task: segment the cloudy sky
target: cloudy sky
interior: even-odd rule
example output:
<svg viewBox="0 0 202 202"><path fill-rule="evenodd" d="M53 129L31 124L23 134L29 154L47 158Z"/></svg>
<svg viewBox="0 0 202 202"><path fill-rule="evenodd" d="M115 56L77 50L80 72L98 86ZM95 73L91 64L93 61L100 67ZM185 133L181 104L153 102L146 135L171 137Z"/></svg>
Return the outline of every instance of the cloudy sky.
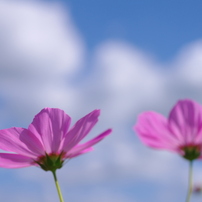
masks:
<svg viewBox="0 0 202 202"><path fill-rule="evenodd" d="M198 0L192 1L185 1L139 0L135 1L107 0L98 1L90 0L47 1L33 0L0 0L0 128L6 128L14 126L27 127L35 115L44 107L54 107L61 108L72 117L73 122L95 109L101 109L100 120L87 139L97 135L106 129L113 128L113 134L95 146L95 151L69 161L62 169L57 171L65 201L74 202L171 202L184 201L187 189L187 182L188 162L175 154L164 151L155 151L144 146L133 132L132 127L136 122L138 113L148 110L154 110L167 116L171 108L179 99L190 98L202 103L202 33L201 14L202 2ZM58 198L51 173L33 167L20 169L0 169L0 193L1 201L30 202L57 202ZM194 180L196 184L202 183L202 163L197 161L194 165ZM193 202L201 201L202 195L193 195Z"/></svg>

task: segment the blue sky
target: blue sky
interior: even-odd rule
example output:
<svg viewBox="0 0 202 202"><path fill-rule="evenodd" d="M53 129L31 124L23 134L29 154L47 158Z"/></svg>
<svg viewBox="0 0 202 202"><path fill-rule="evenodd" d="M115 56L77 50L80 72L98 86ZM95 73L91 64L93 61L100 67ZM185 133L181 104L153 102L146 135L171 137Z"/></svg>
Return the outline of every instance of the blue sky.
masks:
<svg viewBox="0 0 202 202"><path fill-rule="evenodd" d="M201 38L202 27L201 22L201 9L202 5L201 1L185 1L181 0L175 1L174 0L168 1L155 0L155 1L146 0L138 1L116 1L112 0L94 1L93 0L85 1L80 0L76 1L70 1L65 1L67 6L70 8L70 11L79 30L85 38L86 43L89 49L90 50L94 49L100 41L103 41L107 39L120 39L132 44L152 54L160 60L165 61L171 60L180 49L186 44Z"/></svg>
<svg viewBox="0 0 202 202"><path fill-rule="evenodd" d="M188 162L175 154L164 151L156 151L146 147L139 140L132 130L139 113L148 110L154 110L167 116L171 108L179 99L190 98L202 103L202 59L201 20L202 16L201 9L202 3L198 1L143 1L85 1L81 0L73 1L48 1L6 0L0 2L0 128L7 128L12 126L27 127L31 122L34 116L44 107L56 107L62 109L71 116L74 122L94 109L101 109L100 120L87 139L95 136L108 128L113 128L113 134L95 146L95 151L71 160L57 173L64 195L65 201L82 202L173 202L184 201L187 185ZM0 169L1 188L0 193L1 201L30 202L56 202L58 199L51 174L34 167L21 169ZM202 184L201 162L195 162L194 167L194 183ZM193 196L193 202L201 201L201 195Z"/></svg>

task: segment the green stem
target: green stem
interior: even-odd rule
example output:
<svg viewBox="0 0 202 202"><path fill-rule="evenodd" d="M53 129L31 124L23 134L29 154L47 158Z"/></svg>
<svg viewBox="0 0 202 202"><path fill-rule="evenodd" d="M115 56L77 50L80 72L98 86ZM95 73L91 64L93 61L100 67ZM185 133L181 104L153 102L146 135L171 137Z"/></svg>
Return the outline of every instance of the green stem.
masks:
<svg viewBox="0 0 202 202"><path fill-rule="evenodd" d="M192 177L193 173L193 160L190 160L189 163L189 170L188 185L188 190L186 200L186 202L190 202L190 200L192 192L192 181L193 175Z"/></svg>
<svg viewBox="0 0 202 202"><path fill-rule="evenodd" d="M52 171L54 178L55 183L57 190L60 201L60 202L64 202L64 201L61 190L60 191L60 187L57 179L56 173L56 169L55 171Z"/></svg>

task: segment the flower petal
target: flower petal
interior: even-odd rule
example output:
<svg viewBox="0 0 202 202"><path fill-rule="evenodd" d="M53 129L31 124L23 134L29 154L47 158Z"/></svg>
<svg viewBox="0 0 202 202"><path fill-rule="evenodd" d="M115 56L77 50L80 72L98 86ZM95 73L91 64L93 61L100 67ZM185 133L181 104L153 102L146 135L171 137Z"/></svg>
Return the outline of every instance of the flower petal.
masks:
<svg viewBox="0 0 202 202"><path fill-rule="evenodd" d="M34 165L33 159L30 158L22 155L16 154L4 153L0 153L0 167L7 168L17 168L28 167Z"/></svg>
<svg viewBox="0 0 202 202"><path fill-rule="evenodd" d="M93 151L93 147L90 147L84 150L79 151L81 152L70 153L72 154L65 156L65 158L70 158L68 159L73 158L86 153L92 151Z"/></svg>
<svg viewBox="0 0 202 202"><path fill-rule="evenodd" d="M67 152L80 142L90 131L95 124L96 124L98 120L98 116L100 115L100 110L95 110L93 111L82 118L78 121L76 123L73 127L67 134L65 137L63 145L63 151Z"/></svg>
<svg viewBox="0 0 202 202"><path fill-rule="evenodd" d="M90 149L92 150L91 146L92 146L100 141L111 133L112 131L113 130L109 129L107 130L98 136L91 140L83 144L78 145L73 148L68 152L67 151L67 156L69 156L69 158L77 156L84 153L82 152L82 151L86 151L86 149ZM85 153L87 152L84 152Z"/></svg>
<svg viewBox="0 0 202 202"><path fill-rule="evenodd" d="M34 157L44 154L43 147L40 142L37 138L36 136L26 129L22 128L13 127L8 129L0 130L0 149L7 151L14 152L23 155L27 156Z"/></svg>
<svg viewBox="0 0 202 202"><path fill-rule="evenodd" d="M188 144L196 143L196 139L195 139L199 134L200 136L200 142L202 142L202 135L201 131L202 127L202 107L197 103L193 101L189 100L180 100L174 107L171 111L169 117L168 121L170 130L181 142L181 144L187 145Z"/></svg>
<svg viewBox="0 0 202 202"><path fill-rule="evenodd" d="M166 118L162 116L162 115L155 112L146 112L139 115L138 120L135 126L134 125L134 130L138 135L141 140L147 145L154 148L164 149L175 150L175 146L177 143L175 138L169 131L167 127L167 122Z"/></svg>
<svg viewBox="0 0 202 202"><path fill-rule="evenodd" d="M61 142L63 138L67 133L71 120L71 118L62 110L54 108L46 108L42 110L41 111L41 112L36 115L32 123L30 124L29 129L30 131L40 137L42 141L44 146L44 150L48 153L56 152L60 152L59 150Z"/></svg>

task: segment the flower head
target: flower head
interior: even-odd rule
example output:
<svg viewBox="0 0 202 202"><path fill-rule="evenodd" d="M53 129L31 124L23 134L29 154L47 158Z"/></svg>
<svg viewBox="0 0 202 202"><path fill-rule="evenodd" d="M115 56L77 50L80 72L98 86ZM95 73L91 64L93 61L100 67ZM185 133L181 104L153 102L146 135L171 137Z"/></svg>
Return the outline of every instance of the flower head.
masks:
<svg viewBox="0 0 202 202"><path fill-rule="evenodd" d="M70 128L71 118L62 110L54 108L43 108L35 117L33 121L29 126L28 129L22 128L13 127L8 129L0 130L0 149L13 153L0 153L0 167L9 168L18 168L32 166L40 166L44 170L49 171L47 170L54 171L62 167L65 160L72 158L90 151L92 150L92 146L100 141L105 137L111 133L111 128L102 133L98 136L87 142L82 144L79 144L82 139L86 136L97 122L100 112L99 110L95 110L85 116L76 122L74 126Z"/></svg>
<svg viewBox="0 0 202 202"><path fill-rule="evenodd" d="M158 149L164 149L176 152L188 160L193 160L202 157L202 106L194 101L190 100L179 100L173 108L169 114L168 118L166 118L160 114L151 111L143 113L139 115L138 120L134 128L141 140L148 146Z"/></svg>

